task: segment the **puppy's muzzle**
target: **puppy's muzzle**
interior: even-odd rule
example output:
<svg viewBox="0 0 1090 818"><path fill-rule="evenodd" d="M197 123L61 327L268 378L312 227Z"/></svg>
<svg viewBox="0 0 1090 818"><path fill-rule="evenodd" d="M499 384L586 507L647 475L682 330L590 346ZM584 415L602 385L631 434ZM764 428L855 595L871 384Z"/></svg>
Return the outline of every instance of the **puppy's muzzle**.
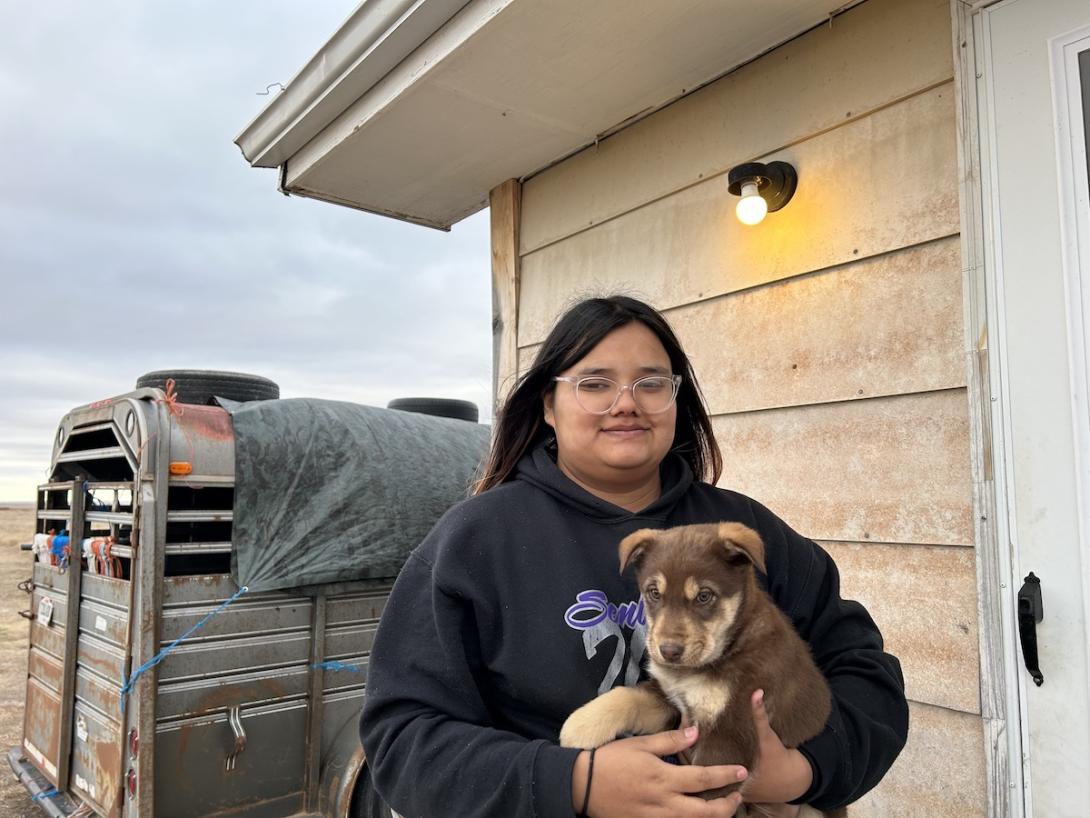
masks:
<svg viewBox="0 0 1090 818"><path fill-rule="evenodd" d="M676 643L663 643L658 646L658 650L663 660L668 663L676 663L680 661L684 653L684 645Z"/></svg>

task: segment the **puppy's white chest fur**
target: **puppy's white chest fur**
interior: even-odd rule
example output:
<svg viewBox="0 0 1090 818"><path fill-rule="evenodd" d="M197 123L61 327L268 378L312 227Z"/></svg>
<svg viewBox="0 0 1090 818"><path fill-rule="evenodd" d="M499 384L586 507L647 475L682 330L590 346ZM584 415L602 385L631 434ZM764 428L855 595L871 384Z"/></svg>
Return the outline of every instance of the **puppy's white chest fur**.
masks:
<svg viewBox="0 0 1090 818"><path fill-rule="evenodd" d="M713 681L703 674L686 669L677 670L651 662L649 669L650 675L658 681L664 693L677 708L693 723L707 725L714 723L728 706L731 700L732 692L725 680L717 679Z"/></svg>

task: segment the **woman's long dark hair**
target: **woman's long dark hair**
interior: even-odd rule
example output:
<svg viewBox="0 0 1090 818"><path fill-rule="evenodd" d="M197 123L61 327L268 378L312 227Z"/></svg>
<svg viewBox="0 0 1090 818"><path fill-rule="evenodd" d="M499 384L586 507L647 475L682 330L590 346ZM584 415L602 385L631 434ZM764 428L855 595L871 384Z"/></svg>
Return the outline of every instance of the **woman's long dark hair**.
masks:
<svg viewBox="0 0 1090 818"><path fill-rule="evenodd" d="M696 478L716 482L721 474L722 458L689 360L672 330L659 312L647 304L627 296L614 296L584 300L571 307L558 321L542 345L531 368L523 375L498 412L490 453L481 478L474 487L475 495L513 479L518 461L528 452L554 434L543 418L543 397L556 387L552 378L579 362L610 332L633 322L640 322L654 333L666 350L674 373L684 376L677 395L677 415L673 449L688 462Z"/></svg>

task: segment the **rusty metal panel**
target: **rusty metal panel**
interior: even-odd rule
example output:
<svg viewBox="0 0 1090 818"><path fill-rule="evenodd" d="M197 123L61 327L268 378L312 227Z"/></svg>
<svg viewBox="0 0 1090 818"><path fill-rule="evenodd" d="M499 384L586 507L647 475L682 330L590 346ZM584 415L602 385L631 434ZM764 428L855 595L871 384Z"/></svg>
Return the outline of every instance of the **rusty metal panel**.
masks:
<svg viewBox="0 0 1090 818"><path fill-rule="evenodd" d="M61 757L60 751L62 716L61 702L64 685L64 656L68 615L67 594L68 575L51 566L36 564L35 579L43 580L41 585L36 583L31 596L31 612L35 617L30 626L27 676L23 722L23 748L52 785L57 786ZM52 602L52 611L47 622L37 619L44 599Z"/></svg>
<svg viewBox="0 0 1090 818"><path fill-rule="evenodd" d="M158 725L156 744L155 818L202 818L228 814L250 818L290 815L302 808L306 704L301 700L290 704L267 707L242 707L240 717L248 748L237 755L233 771L226 770L226 759L234 746L234 735L224 712L205 719L188 718Z"/></svg>
<svg viewBox="0 0 1090 818"><path fill-rule="evenodd" d="M173 718L193 714L222 712L231 707L240 707L304 697L307 685L311 599L279 593L245 595L204 624L189 642L178 647L160 666L157 717L160 724ZM228 575L214 576L172 577L165 579L161 641L165 645L184 633L237 590Z"/></svg>
<svg viewBox="0 0 1090 818"><path fill-rule="evenodd" d="M24 714L23 746L38 768L49 780L55 786L57 782L57 768L60 722L60 690L51 688L37 678L28 676L26 691Z"/></svg>
<svg viewBox="0 0 1090 818"><path fill-rule="evenodd" d="M77 697L73 715L75 724L72 733L71 789L92 802L102 815L118 815L121 797L122 777L122 752L121 727L117 719L90 705L81 695L81 681L84 685L83 692L87 692L88 676L80 673L77 677ZM112 713L120 714L116 696L113 701Z"/></svg>
<svg viewBox="0 0 1090 818"><path fill-rule="evenodd" d="M342 624L364 622L364 621L377 622L386 604L392 584L384 583L375 590L360 594L355 594L328 598L327 626L331 627Z"/></svg>
<svg viewBox="0 0 1090 818"><path fill-rule="evenodd" d="M63 665L61 660L32 645L28 655L28 675L39 681L51 690L59 692L61 686Z"/></svg>
<svg viewBox="0 0 1090 818"><path fill-rule="evenodd" d="M192 576L169 577L164 580L162 601L164 608L183 606L193 601L218 600L222 601L232 596L239 589L229 575L223 574ZM258 598L258 595L251 595L248 599Z"/></svg>
<svg viewBox="0 0 1090 818"><path fill-rule="evenodd" d="M330 761L328 754L332 751L335 739L348 722L358 724L362 709L365 691L361 688L352 690L340 690L333 692L326 692L323 698L324 715L321 738L323 759Z"/></svg>
<svg viewBox="0 0 1090 818"><path fill-rule="evenodd" d="M843 596L863 602L883 633L887 649L900 659L906 682L908 699L973 714L980 714L980 689L975 550L958 546L927 546L869 543L865 544L822 542L840 568Z"/></svg>
<svg viewBox="0 0 1090 818"><path fill-rule="evenodd" d="M84 633L80 635L78 644L79 654L79 667L87 669L106 679L115 680L120 680L124 673L125 661L125 651L123 647L98 639L92 635Z"/></svg>
<svg viewBox="0 0 1090 818"><path fill-rule="evenodd" d="M66 582L63 574L61 574L57 568L40 562L35 562L33 568L33 579L35 587L48 588L55 588L62 593L66 593Z"/></svg>
<svg viewBox="0 0 1090 818"><path fill-rule="evenodd" d="M116 733L120 736L120 723L117 717L121 714L120 691L120 685L117 678L105 679L87 668L81 663L77 670L75 687L76 695L76 700L107 714L112 714L109 719L116 727Z"/></svg>
<svg viewBox="0 0 1090 818"><path fill-rule="evenodd" d="M784 45L524 182L521 252L525 253L711 177L725 187L724 175L731 166L796 143L954 77L949 3L944 0L872 0Z"/></svg>
<svg viewBox="0 0 1090 818"><path fill-rule="evenodd" d="M692 360L711 413L715 414L962 387L966 385L961 288L960 247L957 236L826 270L818 274L789 280L668 311L667 317Z"/></svg>
<svg viewBox="0 0 1090 818"><path fill-rule="evenodd" d="M956 816L960 818L986 818L987 809L983 727L980 717L921 704L910 704L910 730L906 747L879 786L850 807L851 818L889 818L893 816Z"/></svg>
<svg viewBox="0 0 1090 818"><path fill-rule="evenodd" d="M35 586L32 595L32 612L36 615L40 609L43 599L50 599L53 607L51 619L48 625L41 625L42 628L59 635L63 639L65 632L65 624L67 616L67 595L62 587L52 588ZM63 656L63 653L57 653L58 656ZM35 624L39 624L35 619Z"/></svg>
<svg viewBox="0 0 1090 818"><path fill-rule="evenodd" d="M232 707L254 704L267 704L305 698L308 686L308 666L303 663L292 667L253 673L222 674L214 677L179 683L165 683L159 686L157 714L160 721L188 714L198 715Z"/></svg>
<svg viewBox="0 0 1090 818"><path fill-rule="evenodd" d="M128 581L93 574L85 573L83 577L81 595L83 600L91 600L122 611L126 610L129 604L130 588Z"/></svg>
<svg viewBox="0 0 1090 818"><path fill-rule="evenodd" d="M521 347L540 342L563 307L578 293L628 291L663 309L742 290L955 234L960 230L954 92L951 82L781 150L763 158L789 161L801 170L798 189L790 204L755 227L743 226L734 215L737 198L729 193L722 177L708 179L522 258L518 342Z"/></svg>
<svg viewBox="0 0 1090 818"><path fill-rule="evenodd" d="M170 459L174 461L190 462L195 476L234 476L234 434L230 416L225 410L217 406L186 405L180 416L175 416L171 425Z"/></svg>
<svg viewBox="0 0 1090 818"><path fill-rule="evenodd" d="M282 634L306 629L310 611L310 601L305 599L288 601L278 604L274 601L258 600L249 600L244 596L203 625L200 631L201 638L225 636L259 635L273 633ZM211 611L220 602L164 610L162 633L162 642L166 644L184 633Z"/></svg>
<svg viewBox="0 0 1090 818"><path fill-rule="evenodd" d="M123 646L127 644L128 628L128 616L126 611L104 605L90 600L84 599L80 604L79 629L81 633L87 633L116 646Z"/></svg>
<svg viewBox="0 0 1090 818"><path fill-rule="evenodd" d="M31 625L30 644L32 649L40 649L59 659L63 656L64 644L64 628L53 625L47 627L34 620Z"/></svg>
<svg viewBox="0 0 1090 818"><path fill-rule="evenodd" d="M350 661L350 657L357 657L369 655L377 629L377 623L341 627L328 629L326 639L326 660Z"/></svg>
<svg viewBox="0 0 1090 818"><path fill-rule="evenodd" d="M231 672L268 670L272 674L286 665L301 665L307 662L309 647L309 635L304 633L270 635L234 640L226 644L221 641L194 641L190 644L182 644L166 657L159 667L160 684L207 679Z"/></svg>
<svg viewBox="0 0 1090 818"><path fill-rule="evenodd" d="M311 601L304 597L299 597L247 594L219 613L200 628L200 639L207 639L212 637L272 634L284 634L294 631L305 632L310 623ZM231 595L232 591L221 599L218 594L199 604L195 598L182 605L174 603L164 604L161 639L164 645L180 636ZM165 584L176 588L200 577L169 577Z"/></svg>
<svg viewBox="0 0 1090 818"><path fill-rule="evenodd" d="M717 416L712 420L725 463L721 485L738 490L767 505L801 533L817 539L943 545L969 545L973 544L967 395L963 388L939 392Z"/></svg>

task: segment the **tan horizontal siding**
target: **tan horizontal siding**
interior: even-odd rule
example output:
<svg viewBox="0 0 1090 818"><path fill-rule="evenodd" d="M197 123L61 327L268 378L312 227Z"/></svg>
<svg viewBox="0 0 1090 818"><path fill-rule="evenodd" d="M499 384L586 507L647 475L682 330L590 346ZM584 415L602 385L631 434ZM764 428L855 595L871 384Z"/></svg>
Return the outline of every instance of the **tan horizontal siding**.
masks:
<svg viewBox="0 0 1090 818"><path fill-rule="evenodd" d="M858 600L866 607L883 633L887 649L901 661L908 699L969 713L980 713L977 601L975 587L975 551L955 546L912 546L870 543L865 544L822 542L840 569L842 597Z"/></svg>
<svg viewBox="0 0 1090 818"><path fill-rule="evenodd" d="M959 223L953 85L946 84L779 152L773 158L790 160L799 171L799 187L792 202L754 228L740 224L733 213L738 198L729 194L722 178L706 181L523 257L518 344L523 347L541 341L557 316L572 299L590 293L628 291L664 309L903 248L958 233ZM581 205L574 200L566 205L577 211Z"/></svg>
<svg viewBox="0 0 1090 818"><path fill-rule="evenodd" d="M814 539L969 546L973 541L969 461L969 433L965 390L956 389L931 393L717 416L712 420L724 458L723 486L739 490L767 505L800 532Z"/></svg>
<svg viewBox="0 0 1090 818"><path fill-rule="evenodd" d="M871 0L816 29L537 176L525 183L523 203L525 218L521 239L523 254L709 177L726 172L731 166L785 146L953 77L948 0Z"/></svg>
<svg viewBox="0 0 1090 818"><path fill-rule="evenodd" d="M982 723L978 717L931 706L910 705L910 732L906 747L886 777L877 788L848 809L851 818L983 818L986 814L985 773L982 749L984 742Z"/></svg>
<svg viewBox="0 0 1090 818"><path fill-rule="evenodd" d="M959 242L952 237L799 278L664 311L691 359L711 412L715 414L965 386ZM519 372L531 366L540 344L519 348Z"/></svg>
<svg viewBox="0 0 1090 818"><path fill-rule="evenodd" d="M929 815L983 817L986 811L983 726L981 721L974 538L959 246L958 168L949 0L871 0L524 183L517 366L524 373L558 315L577 298L624 291L662 308L691 356L708 400L726 466L721 484L751 495L828 549L841 569L842 593L866 605L904 669L913 720L907 749L883 783L850 810L853 818ZM724 176L730 166L753 159L791 161L800 174L793 202L755 228L739 224Z"/></svg>
<svg viewBox="0 0 1090 818"><path fill-rule="evenodd" d="M807 276L668 311L667 317L691 358L710 410L714 414L897 394L964 386L966 381L963 353L960 254L957 238L950 238Z"/></svg>

